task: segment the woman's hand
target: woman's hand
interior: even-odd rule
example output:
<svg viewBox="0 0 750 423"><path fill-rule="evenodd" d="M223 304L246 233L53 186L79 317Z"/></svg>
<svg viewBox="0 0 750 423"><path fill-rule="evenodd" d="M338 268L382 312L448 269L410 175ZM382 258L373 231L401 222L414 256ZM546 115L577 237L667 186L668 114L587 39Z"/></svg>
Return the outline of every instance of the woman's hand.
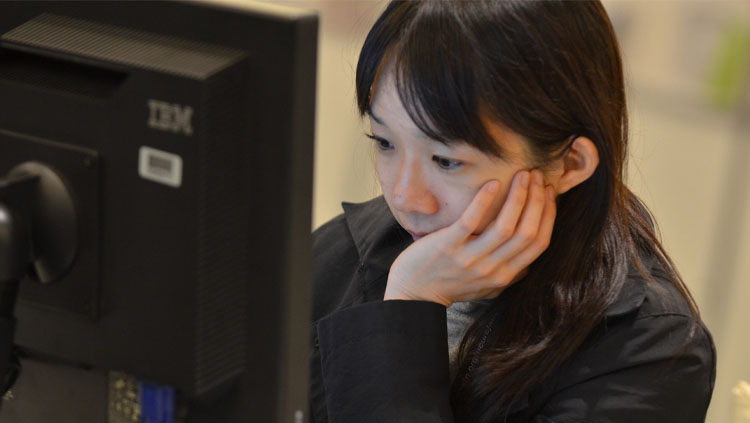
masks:
<svg viewBox="0 0 750 423"><path fill-rule="evenodd" d="M498 193L499 182L495 180L485 183L458 220L451 225L417 240L397 257L390 269L384 300L398 299L432 301L448 306L454 302L494 298L519 277L524 271L549 245L556 213L555 194L551 186L545 187L542 174L539 170L525 171L516 173L506 200L497 216L481 234L475 234Z"/></svg>

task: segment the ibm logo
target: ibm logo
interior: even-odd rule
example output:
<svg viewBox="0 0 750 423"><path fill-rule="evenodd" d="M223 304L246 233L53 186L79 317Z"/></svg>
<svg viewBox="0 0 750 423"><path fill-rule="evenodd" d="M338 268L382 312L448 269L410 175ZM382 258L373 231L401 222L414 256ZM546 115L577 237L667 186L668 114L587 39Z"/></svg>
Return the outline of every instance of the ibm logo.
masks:
<svg viewBox="0 0 750 423"><path fill-rule="evenodd" d="M149 112L148 127L157 130L178 133L188 136L192 136L193 132L192 123L192 119L194 111L191 106L183 106L149 98L148 102Z"/></svg>

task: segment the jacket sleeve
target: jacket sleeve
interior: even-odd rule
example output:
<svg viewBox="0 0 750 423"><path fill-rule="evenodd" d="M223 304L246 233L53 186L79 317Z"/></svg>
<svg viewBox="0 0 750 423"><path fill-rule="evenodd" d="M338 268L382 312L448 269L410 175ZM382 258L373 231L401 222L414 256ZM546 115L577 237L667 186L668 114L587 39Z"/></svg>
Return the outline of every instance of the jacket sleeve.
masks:
<svg viewBox="0 0 750 423"><path fill-rule="evenodd" d="M317 323L323 380L330 423L372 422L447 423L453 422L449 399L450 386L447 345L446 310L444 306L430 302L393 300L367 303L339 311Z"/></svg>
<svg viewBox="0 0 750 423"><path fill-rule="evenodd" d="M628 316L609 323L600 333L595 333L543 388L547 393L531 400L532 405L509 418L508 422L543 423L599 422L606 423L696 423L704 421L715 379L715 352L710 335L701 324L690 337L690 318L677 313L648 316ZM445 307L434 303L413 301L387 301L368 303L339 311L319 322L318 331L322 370L329 422L413 422L422 423L453 422L449 399L449 382Z"/></svg>
<svg viewBox="0 0 750 423"><path fill-rule="evenodd" d="M592 421L606 423L624 423L636 421L640 423L693 423L704 422L715 379L715 352L710 335L702 325L697 326L695 334L690 337L690 321L686 315L660 315L632 319L608 329L604 335L595 338L561 371L555 391L538 412L528 420L537 423L556 423Z"/></svg>

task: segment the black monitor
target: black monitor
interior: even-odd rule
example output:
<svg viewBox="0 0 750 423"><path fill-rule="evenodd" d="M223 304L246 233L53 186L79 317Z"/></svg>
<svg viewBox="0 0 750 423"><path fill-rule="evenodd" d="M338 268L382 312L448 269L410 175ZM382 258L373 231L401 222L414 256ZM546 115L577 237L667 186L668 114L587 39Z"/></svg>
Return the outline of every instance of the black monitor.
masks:
<svg viewBox="0 0 750 423"><path fill-rule="evenodd" d="M306 421L310 295L310 238L317 29L316 15L275 5L210 2L41 2L0 2L0 206L29 224L32 255L17 296L15 342L23 369L0 410L0 422L104 422L137 421L155 409L177 422L270 422L299 423Z"/></svg>

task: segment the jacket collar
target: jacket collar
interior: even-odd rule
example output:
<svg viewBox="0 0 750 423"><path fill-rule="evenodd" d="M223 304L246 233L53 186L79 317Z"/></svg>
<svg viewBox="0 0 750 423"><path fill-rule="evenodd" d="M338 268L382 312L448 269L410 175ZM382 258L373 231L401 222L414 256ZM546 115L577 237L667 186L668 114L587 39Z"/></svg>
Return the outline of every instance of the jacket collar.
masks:
<svg viewBox="0 0 750 423"><path fill-rule="evenodd" d="M409 233L402 229L391 213L382 196L366 202L358 204L343 203L345 219L354 244L359 255L360 264L358 271L359 278L362 289L362 297L364 301L382 300L386 286L388 273L393 262L399 254L413 242L412 238Z"/></svg>
<svg viewBox="0 0 750 423"><path fill-rule="evenodd" d="M383 197L381 196L363 203L342 203L347 225L361 260L362 261L370 257L372 253L376 253L376 247L393 237L395 233L399 232L400 226L391 213ZM402 230L407 235L409 234Z"/></svg>
<svg viewBox="0 0 750 423"><path fill-rule="evenodd" d="M643 303L646 297L646 282L635 266L631 265L627 274L626 279L613 305L611 305L605 314L606 318L610 318L628 314L639 309ZM646 273L652 273L654 264L652 260L640 256Z"/></svg>

